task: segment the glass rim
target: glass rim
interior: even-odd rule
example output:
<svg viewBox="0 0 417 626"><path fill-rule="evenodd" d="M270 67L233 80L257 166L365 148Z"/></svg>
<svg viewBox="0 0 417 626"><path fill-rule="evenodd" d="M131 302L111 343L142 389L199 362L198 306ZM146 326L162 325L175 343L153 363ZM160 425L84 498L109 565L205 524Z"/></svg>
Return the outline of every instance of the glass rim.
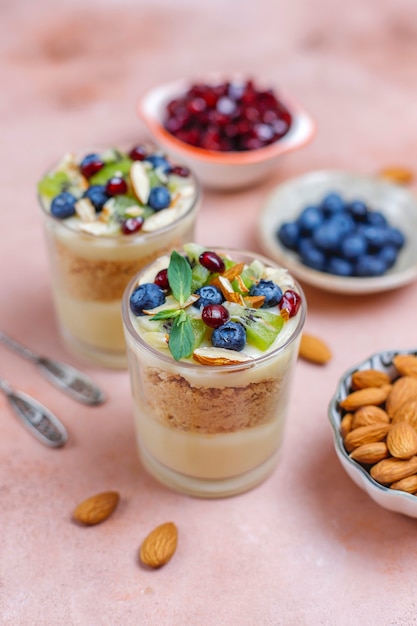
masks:
<svg viewBox="0 0 417 626"><path fill-rule="evenodd" d="M186 361L176 361L171 355L165 354L144 341L134 327L130 317L129 299L134 286L138 283L138 278L150 268L158 259L148 264L132 277L127 286L122 297L122 319L124 328L134 343L166 364L174 364L180 368L190 370L201 371L202 366L205 371L221 373L221 371L230 372L248 369L264 363L276 357L278 353L283 352L296 340L301 333L305 323L307 312L307 303L303 289L296 279L288 272L301 299L300 316L292 334L285 342L274 349L244 362L227 365L203 365ZM287 270L283 266L260 254L247 250L229 247L203 246L207 249L218 252L233 253L247 256L254 260L258 260L273 268Z"/></svg>
<svg viewBox="0 0 417 626"><path fill-rule="evenodd" d="M155 239L171 230L176 226L180 224L194 212L197 212L202 200L202 187L198 179L194 173L190 170L190 175L186 178L191 178L193 185L195 189L195 193L188 209L172 222L152 232L144 232L140 231L127 235L122 233L118 233L113 235L97 235L88 232L76 230L65 223L65 219L61 219L52 215L45 205L41 194L37 191L37 196L43 215L54 223L59 224L65 231L92 241L109 241L114 242L120 240L127 243L139 240L147 241ZM53 166L46 171L45 176L53 171ZM60 161L54 161L55 165Z"/></svg>

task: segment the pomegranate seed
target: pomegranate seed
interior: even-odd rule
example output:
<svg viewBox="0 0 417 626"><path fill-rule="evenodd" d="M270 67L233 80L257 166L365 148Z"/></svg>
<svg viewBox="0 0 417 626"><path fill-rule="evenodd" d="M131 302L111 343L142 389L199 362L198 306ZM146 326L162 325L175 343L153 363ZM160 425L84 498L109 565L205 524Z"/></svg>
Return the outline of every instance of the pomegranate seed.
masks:
<svg viewBox="0 0 417 626"><path fill-rule="evenodd" d="M102 169L105 163L96 155L87 155L83 160L80 165L80 171L83 176L89 179L96 173Z"/></svg>
<svg viewBox="0 0 417 626"><path fill-rule="evenodd" d="M201 315L204 323L211 328L216 328L226 323L229 319L229 314L227 310L223 305L219 304L210 304L203 307Z"/></svg>
<svg viewBox="0 0 417 626"><path fill-rule="evenodd" d="M292 290L286 290L283 295L278 305L279 309L281 310L285 308L288 312L290 317L292 317L296 315L300 307L301 303L301 297L297 293Z"/></svg>
<svg viewBox="0 0 417 626"><path fill-rule="evenodd" d="M211 272L222 273L225 271L225 266L224 262L218 254L214 252L210 251L205 251L199 256L199 260L200 264Z"/></svg>
<svg viewBox="0 0 417 626"><path fill-rule="evenodd" d="M139 231L142 227L144 220L142 216L135 217L129 218L124 221L121 226L122 233L127 235L132 234Z"/></svg>
<svg viewBox="0 0 417 626"><path fill-rule="evenodd" d="M176 165L178 166L172 166L170 170L170 173L184 178L188 177L190 174L190 169L184 166L180 166Z"/></svg>
<svg viewBox="0 0 417 626"><path fill-rule="evenodd" d="M156 276L155 275L154 283L164 290L168 290L170 287L168 279L168 271L167 269L163 269L158 272Z"/></svg>
<svg viewBox="0 0 417 626"><path fill-rule="evenodd" d="M143 146L139 145L138 145L134 147L133 147L129 153L129 157L134 161L143 161L147 155L147 151L146 150Z"/></svg>
<svg viewBox="0 0 417 626"><path fill-rule="evenodd" d="M117 176L113 176L115 177L110 178L106 185L105 189L106 195L113 196L125 194L127 192L128 188L126 181L122 178Z"/></svg>

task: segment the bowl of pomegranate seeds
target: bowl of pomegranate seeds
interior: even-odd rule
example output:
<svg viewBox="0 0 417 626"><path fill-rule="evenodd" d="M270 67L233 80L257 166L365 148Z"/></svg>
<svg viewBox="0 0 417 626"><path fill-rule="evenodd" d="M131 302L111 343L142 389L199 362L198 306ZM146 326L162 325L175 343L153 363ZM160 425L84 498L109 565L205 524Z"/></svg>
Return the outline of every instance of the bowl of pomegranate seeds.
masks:
<svg viewBox="0 0 417 626"><path fill-rule="evenodd" d="M142 97L139 104L139 114L153 137L176 161L192 168L203 185L223 189L235 189L257 183L274 170L283 155L307 145L315 136L315 123L308 113L291 97L257 84L253 80L240 78L226 79L213 78L208 80L192 82L181 80L159 86L151 90Z"/></svg>

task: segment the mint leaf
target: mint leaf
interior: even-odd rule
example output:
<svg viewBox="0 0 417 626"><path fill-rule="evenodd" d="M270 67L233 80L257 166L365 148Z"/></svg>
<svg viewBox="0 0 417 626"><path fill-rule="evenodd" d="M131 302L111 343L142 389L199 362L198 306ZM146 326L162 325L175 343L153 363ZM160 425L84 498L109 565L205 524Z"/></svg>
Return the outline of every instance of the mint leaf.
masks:
<svg viewBox="0 0 417 626"><path fill-rule="evenodd" d="M169 341L168 343L170 351L174 359L178 361L182 358L190 356L194 348L194 335L189 317L184 311L180 312L185 314L175 317L169 337Z"/></svg>
<svg viewBox="0 0 417 626"><path fill-rule="evenodd" d="M182 311L181 309L168 309L160 311L150 318L152 320L158 320L169 319L177 317L181 315Z"/></svg>
<svg viewBox="0 0 417 626"><path fill-rule="evenodd" d="M174 250L171 254L170 261L168 268L168 280L174 298L180 303L181 307L191 294L192 271L187 259Z"/></svg>

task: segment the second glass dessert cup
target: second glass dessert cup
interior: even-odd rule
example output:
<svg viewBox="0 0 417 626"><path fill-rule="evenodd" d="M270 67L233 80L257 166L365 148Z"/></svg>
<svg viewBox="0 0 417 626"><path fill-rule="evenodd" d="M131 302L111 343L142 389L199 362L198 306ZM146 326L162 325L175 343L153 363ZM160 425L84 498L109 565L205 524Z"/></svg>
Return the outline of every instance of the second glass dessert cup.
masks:
<svg viewBox="0 0 417 626"><path fill-rule="evenodd" d="M174 360L167 350L160 350L146 341L146 333L139 333L129 306L130 295L144 276L152 276L152 264L131 281L123 298L122 308L129 363L137 440L140 457L145 468L162 483L178 491L197 497L214 498L234 495L248 490L263 481L274 469L279 457L291 392L293 375L298 354L299 342L306 315L306 306L303 292L296 281L291 282L301 298L301 306L297 316L289 320L280 333L280 339L268 352L255 354L248 361L223 365L202 365L191 360ZM256 258L271 268L280 268L270 261L251 253L232 250L221 252L230 256L239 263L248 263Z"/></svg>

